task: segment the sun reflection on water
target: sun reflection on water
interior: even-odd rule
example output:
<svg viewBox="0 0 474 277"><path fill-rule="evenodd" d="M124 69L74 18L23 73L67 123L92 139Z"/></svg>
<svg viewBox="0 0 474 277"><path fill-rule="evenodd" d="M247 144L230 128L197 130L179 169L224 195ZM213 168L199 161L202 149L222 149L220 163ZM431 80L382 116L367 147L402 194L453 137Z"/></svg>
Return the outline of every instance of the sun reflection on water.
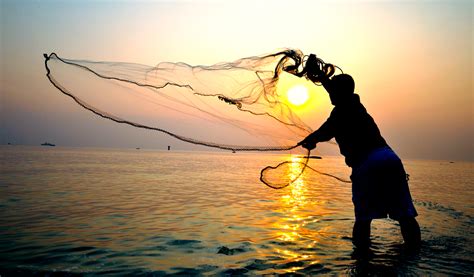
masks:
<svg viewBox="0 0 474 277"><path fill-rule="evenodd" d="M279 268L278 273L305 273L312 268L324 268L321 262L330 253L343 250L352 251L352 245L347 238L347 220L350 219L351 207L348 201L338 206L334 205L340 199L350 199L348 194L342 194L341 190L344 186L325 176L316 176L310 171L300 172L305 165L303 157L294 155L289 157L287 166L282 174L289 179L296 179L291 185L281 190L277 203L276 209L279 215L277 221L272 223L272 254L279 258L277 268ZM311 161L314 168L322 165L319 161Z"/></svg>
<svg viewBox="0 0 474 277"><path fill-rule="evenodd" d="M315 222L308 210L308 204L310 204L307 198L308 192L308 188L305 183L305 174L299 176L303 166L302 157L292 156L290 158L291 163L286 173L291 180L299 177L287 190L287 194L281 196L280 201L280 206L286 216L282 220L283 222L276 223L277 230L277 239L281 242L274 249L280 256L292 262L313 259L312 255L295 249L307 248L310 249L314 248L316 241L312 240L308 242L308 238L313 236L310 234L317 231L305 229L305 227L309 222ZM287 268L287 272L294 272L300 269L298 266Z"/></svg>

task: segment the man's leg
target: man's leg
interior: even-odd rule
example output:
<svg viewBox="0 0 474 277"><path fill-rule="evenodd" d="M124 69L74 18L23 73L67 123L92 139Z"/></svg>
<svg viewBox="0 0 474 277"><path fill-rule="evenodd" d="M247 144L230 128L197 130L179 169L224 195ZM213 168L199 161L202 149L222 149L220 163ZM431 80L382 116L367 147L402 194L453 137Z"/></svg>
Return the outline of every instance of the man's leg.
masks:
<svg viewBox="0 0 474 277"><path fill-rule="evenodd" d="M352 237L353 243L356 247L361 248L368 248L370 245L370 238L371 220L356 220L356 221L353 228L353 233Z"/></svg>
<svg viewBox="0 0 474 277"><path fill-rule="evenodd" d="M421 241L421 237L420 228L418 224L418 223L414 217L407 217L399 220L402 235L404 239L405 244L410 247L414 247L416 248L420 246Z"/></svg>

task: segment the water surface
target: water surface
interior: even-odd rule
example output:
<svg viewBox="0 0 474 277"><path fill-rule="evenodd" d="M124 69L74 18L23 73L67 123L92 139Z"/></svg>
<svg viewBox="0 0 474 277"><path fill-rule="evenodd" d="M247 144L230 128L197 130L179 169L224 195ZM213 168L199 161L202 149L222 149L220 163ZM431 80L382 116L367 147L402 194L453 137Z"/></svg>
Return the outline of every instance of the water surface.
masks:
<svg viewBox="0 0 474 277"><path fill-rule="evenodd" d="M473 163L441 161L403 161L411 177L410 186L419 215L423 242L420 252L406 251L396 222L388 219L374 221L372 232L373 245L368 255L355 252L350 239L354 219L350 185L308 171L293 185L281 190L270 189L258 181L261 168L292 157L282 155L227 153L89 149L79 148L2 146L0 150L0 272L3 276L55 272L74 274L155 274L214 275L246 274L251 275L291 273L304 275L320 273L352 275L367 274L455 274L474 275L472 218L474 214L474 180ZM347 179L351 172L340 157L310 161L311 166Z"/></svg>

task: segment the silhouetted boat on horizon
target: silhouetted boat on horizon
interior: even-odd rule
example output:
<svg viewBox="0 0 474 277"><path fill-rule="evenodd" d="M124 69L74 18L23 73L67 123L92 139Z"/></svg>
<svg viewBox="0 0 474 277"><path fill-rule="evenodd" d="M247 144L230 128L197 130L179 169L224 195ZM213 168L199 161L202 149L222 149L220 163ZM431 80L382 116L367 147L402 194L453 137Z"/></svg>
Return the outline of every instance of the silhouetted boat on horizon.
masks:
<svg viewBox="0 0 474 277"><path fill-rule="evenodd" d="M57 145L47 142L45 142L40 145L42 146L48 146L53 147Z"/></svg>

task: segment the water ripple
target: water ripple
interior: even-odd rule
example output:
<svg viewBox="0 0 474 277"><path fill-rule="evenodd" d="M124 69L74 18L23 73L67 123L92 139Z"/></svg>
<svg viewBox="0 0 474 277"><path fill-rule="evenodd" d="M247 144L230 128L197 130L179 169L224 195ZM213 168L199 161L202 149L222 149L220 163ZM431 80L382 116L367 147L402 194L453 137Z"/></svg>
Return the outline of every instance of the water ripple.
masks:
<svg viewBox="0 0 474 277"><path fill-rule="evenodd" d="M50 149L21 147L0 148L0 276L59 274L64 275L207 275L314 275L318 274L341 275L474 275L474 238L472 228L474 208L471 202L474 196L471 188L474 178L472 163L449 164L432 161L407 161L407 169L411 175L411 186L422 229L423 245L418 253L411 253L404 248L397 223L388 219L374 221L372 231L373 245L370 253L357 253L352 246L350 237L354 220L350 185L342 184L324 176L305 174L299 183L282 190L270 190L258 181L258 172L264 166L288 158L288 156L220 153L203 153L58 148ZM341 158L326 158L312 161L310 165L343 177L350 175ZM444 185L449 178L451 186Z"/></svg>

